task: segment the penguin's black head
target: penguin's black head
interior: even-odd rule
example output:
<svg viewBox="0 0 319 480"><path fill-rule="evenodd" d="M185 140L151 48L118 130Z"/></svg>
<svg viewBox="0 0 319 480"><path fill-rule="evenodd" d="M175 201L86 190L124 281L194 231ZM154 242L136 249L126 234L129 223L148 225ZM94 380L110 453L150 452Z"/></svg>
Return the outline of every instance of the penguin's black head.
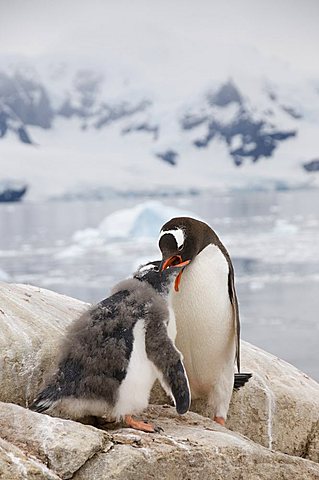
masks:
<svg viewBox="0 0 319 480"><path fill-rule="evenodd" d="M193 260L206 246L215 241L216 235L210 227L205 223L189 217L178 217L170 220L163 226L160 232L159 243L159 247L162 253L162 261L160 269L164 270L169 267L176 265L185 266ZM174 289L178 291L178 281Z"/></svg>
<svg viewBox="0 0 319 480"><path fill-rule="evenodd" d="M135 273L133 277L141 281L149 283L154 289L160 293L164 294L168 294L170 290L172 285L177 277L184 267L185 266L173 266L162 271L160 269L161 265L161 261L153 261L139 267L139 269Z"/></svg>

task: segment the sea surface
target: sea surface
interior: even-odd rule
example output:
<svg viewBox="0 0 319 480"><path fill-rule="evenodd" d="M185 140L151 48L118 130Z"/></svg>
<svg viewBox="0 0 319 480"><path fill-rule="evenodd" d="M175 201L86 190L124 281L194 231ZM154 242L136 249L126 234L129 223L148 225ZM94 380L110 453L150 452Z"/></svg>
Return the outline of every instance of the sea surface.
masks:
<svg viewBox="0 0 319 480"><path fill-rule="evenodd" d="M206 194L188 197L169 198L161 200L163 204L194 213L206 221L214 228L229 251L235 266L237 291L240 304L242 331L242 338L290 362L319 381L319 190L301 190L278 192L236 192L229 194ZM0 279L20 283L28 283L57 291L90 302L96 302L109 295L111 287L119 280L128 276L142 262L160 258L156 239L127 238L121 241L100 239L96 234L99 223L112 212L131 207L146 200L133 198L118 198L110 200L83 202L63 202L0 204Z"/></svg>

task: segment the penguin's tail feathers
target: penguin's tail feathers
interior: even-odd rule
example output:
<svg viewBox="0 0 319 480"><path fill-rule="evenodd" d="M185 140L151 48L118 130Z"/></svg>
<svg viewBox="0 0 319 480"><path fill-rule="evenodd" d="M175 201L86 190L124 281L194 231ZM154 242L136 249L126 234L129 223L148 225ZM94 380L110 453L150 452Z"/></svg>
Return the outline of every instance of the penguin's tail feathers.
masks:
<svg viewBox="0 0 319 480"><path fill-rule="evenodd" d="M51 385L50 385L44 389L33 402L29 407L30 410L40 413L42 413L48 410L53 407L57 400L57 393L53 386Z"/></svg>
<svg viewBox="0 0 319 480"><path fill-rule="evenodd" d="M249 380L252 376L252 373L235 373L234 378L234 389L238 389L244 386Z"/></svg>

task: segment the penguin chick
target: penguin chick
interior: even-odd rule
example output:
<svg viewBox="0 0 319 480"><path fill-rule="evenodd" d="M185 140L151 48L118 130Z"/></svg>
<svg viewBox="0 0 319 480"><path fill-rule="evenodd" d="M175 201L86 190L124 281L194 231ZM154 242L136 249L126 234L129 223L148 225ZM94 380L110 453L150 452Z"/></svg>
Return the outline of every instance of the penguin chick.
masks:
<svg viewBox="0 0 319 480"><path fill-rule="evenodd" d="M214 420L224 426L234 385L234 366L235 360L240 373L240 329L239 312L234 280L234 269L228 252L214 231L206 223L187 217L179 217L172 219L163 226L160 233L159 246L162 253L161 269L189 260L189 264L177 277L171 298L176 320L177 333L176 340L177 348L182 352L193 398L207 398ZM240 388L249 378L251 374L242 374L235 377L235 386Z"/></svg>
<svg viewBox="0 0 319 480"><path fill-rule="evenodd" d="M159 380L165 390L173 397L178 414L186 413L190 405L190 391L180 352L174 346L174 332L170 335L169 324L175 322L168 305L168 296L171 286L183 265L168 269L161 274L159 270L160 262L152 262L139 268L134 277L121 282L114 287L112 295L87 311L71 325L62 346L57 369L30 407L33 411L42 412L47 411L55 415L74 419L90 416L100 417L105 415L117 420L124 419L125 423L133 428L149 432L155 432L154 425L133 419L131 415L141 413L148 405L150 392L155 380Z"/></svg>

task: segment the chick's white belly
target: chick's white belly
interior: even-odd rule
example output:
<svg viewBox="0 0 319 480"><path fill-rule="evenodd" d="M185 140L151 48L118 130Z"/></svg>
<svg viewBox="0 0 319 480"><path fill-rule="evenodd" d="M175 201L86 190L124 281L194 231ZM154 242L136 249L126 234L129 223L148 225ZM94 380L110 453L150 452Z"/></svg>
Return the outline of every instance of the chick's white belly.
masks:
<svg viewBox="0 0 319 480"><path fill-rule="evenodd" d="M118 419L129 414L137 414L142 412L148 405L150 391L157 377L157 373L153 364L147 357L145 346L145 329L144 320L140 319L136 324L133 330L134 341L131 355L126 375L119 388L118 397L113 412L114 417Z"/></svg>
<svg viewBox="0 0 319 480"><path fill-rule="evenodd" d="M185 269L181 279L180 290L172 294L172 303L175 313L177 330L176 345L183 355L184 361L192 392L193 398L209 393L216 382L224 375L232 377L235 353L235 333L232 307L228 293L228 265L225 258L217 247L209 246L197 256L190 266Z"/></svg>

